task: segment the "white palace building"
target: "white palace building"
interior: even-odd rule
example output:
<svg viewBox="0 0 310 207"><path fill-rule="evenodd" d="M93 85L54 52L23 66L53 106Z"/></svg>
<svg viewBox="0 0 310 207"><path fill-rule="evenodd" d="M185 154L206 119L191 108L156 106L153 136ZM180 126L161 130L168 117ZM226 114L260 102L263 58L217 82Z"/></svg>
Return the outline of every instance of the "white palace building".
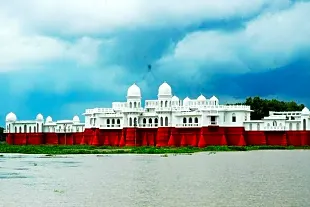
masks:
<svg viewBox="0 0 310 207"><path fill-rule="evenodd" d="M88 128L111 129L118 129L130 127L150 128L165 127L206 127L213 125L224 127L243 127L247 130L265 131L274 130L301 130L310 129L309 124L310 112L306 107L302 111L290 112L270 112L270 116L266 117L261 120L250 120L250 115L251 111L250 106L242 105L221 105L218 99L214 96L207 98L202 95L194 99L187 97L182 100L172 94L172 88L165 82L159 86L157 100L146 100L143 108L142 103L141 89L135 84L131 85L128 89L127 94L127 100L124 102L113 102L111 108L100 108L86 109L84 114L85 118L85 123L80 122L79 116L74 116L72 120L65 120L53 121L49 115L46 119L40 114L37 115L35 120L18 120L16 115L11 112L6 117L6 133L33 133L56 132L60 133L67 132L81 132Z"/></svg>

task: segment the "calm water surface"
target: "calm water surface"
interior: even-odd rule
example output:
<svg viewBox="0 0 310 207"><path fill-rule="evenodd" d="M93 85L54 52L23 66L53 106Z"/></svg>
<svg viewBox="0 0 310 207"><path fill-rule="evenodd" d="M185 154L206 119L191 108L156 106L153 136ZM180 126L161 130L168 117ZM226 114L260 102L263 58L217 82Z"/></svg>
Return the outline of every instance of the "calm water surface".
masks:
<svg viewBox="0 0 310 207"><path fill-rule="evenodd" d="M252 152L223 152L214 154L204 153L163 157L156 155L111 155L107 156L87 155L74 155L51 157L36 155L21 155L5 154L0 159L0 206L7 207L13 206L24 207L42 207L46 206L57 207L99 207L103 206L110 207L152 207L214 207L254 207L258 206L267 207L310 207L310 151L254 151Z"/></svg>

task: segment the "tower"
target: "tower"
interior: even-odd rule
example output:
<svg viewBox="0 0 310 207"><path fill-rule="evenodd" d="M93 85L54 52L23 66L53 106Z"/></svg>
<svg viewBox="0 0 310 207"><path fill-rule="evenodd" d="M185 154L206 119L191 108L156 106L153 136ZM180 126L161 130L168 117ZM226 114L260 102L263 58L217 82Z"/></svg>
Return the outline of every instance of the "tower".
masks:
<svg viewBox="0 0 310 207"><path fill-rule="evenodd" d="M172 118L171 113L172 109L171 108L172 90L170 86L170 85L165 82L159 86L158 91L158 104L159 106L157 112L158 110L159 116L159 126L161 127L165 126L167 127L171 125L171 120Z"/></svg>
<svg viewBox="0 0 310 207"><path fill-rule="evenodd" d="M139 125L139 118L141 111L141 98L142 100L141 91L140 89L135 83L129 87L127 91L127 126L130 127L135 127Z"/></svg>

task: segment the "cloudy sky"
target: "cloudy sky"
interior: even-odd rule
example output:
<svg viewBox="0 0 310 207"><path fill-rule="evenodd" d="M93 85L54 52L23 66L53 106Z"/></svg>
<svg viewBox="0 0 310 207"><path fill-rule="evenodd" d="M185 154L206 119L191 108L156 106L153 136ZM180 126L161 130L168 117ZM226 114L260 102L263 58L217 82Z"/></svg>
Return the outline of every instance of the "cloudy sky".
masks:
<svg viewBox="0 0 310 207"><path fill-rule="evenodd" d="M43 0L11 0L0 2L0 94L1 122L10 111L16 112L18 119L33 119L40 111L45 117L50 115L55 119L71 118L75 114L81 115L86 107L108 107L112 101L124 101L128 87L135 81L141 88L144 100L156 98L158 86L165 80L173 87L173 92L181 98L196 98L202 93L209 97L215 94L223 103L243 99L248 96L276 97L286 100L294 100L310 105L310 97L308 91L310 76L310 1L276 0L168 0ZM151 65L152 73L148 73L148 65Z"/></svg>

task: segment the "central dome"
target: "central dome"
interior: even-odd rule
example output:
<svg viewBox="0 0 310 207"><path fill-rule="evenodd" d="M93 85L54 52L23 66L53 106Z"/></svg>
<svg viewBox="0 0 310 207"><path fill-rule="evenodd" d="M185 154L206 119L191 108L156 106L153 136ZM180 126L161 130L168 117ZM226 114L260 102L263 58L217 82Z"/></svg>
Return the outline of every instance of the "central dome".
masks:
<svg viewBox="0 0 310 207"><path fill-rule="evenodd" d="M204 98L206 97L201 94L197 99L199 101L206 101L208 99Z"/></svg>
<svg viewBox="0 0 310 207"><path fill-rule="evenodd" d="M127 97L133 97L140 98L141 96L141 91L139 87L134 83L134 84L129 87L127 91Z"/></svg>
<svg viewBox="0 0 310 207"><path fill-rule="evenodd" d="M158 93L158 97L166 96L170 96L171 98L172 94L172 90L170 86L170 85L165 82L159 86Z"/></svg>

